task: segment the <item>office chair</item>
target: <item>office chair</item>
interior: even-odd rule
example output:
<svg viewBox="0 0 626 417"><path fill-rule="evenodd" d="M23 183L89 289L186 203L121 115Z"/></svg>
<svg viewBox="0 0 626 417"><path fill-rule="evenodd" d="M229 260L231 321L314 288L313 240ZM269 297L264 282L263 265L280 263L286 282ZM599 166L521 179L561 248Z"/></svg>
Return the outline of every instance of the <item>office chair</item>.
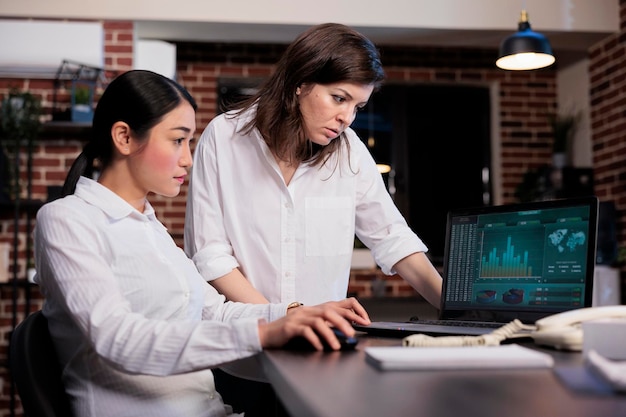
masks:
<svg viewBox="0 0 626 417"><path fill-rule="evenodd" d="M26 415L30 417L71 417L71 411L68 398L64 390L61 378L61 368L58 362L53 343L48 330L47 320L40 309L30 315L16 327L11 336L9 351L9 368Z"/></svg>

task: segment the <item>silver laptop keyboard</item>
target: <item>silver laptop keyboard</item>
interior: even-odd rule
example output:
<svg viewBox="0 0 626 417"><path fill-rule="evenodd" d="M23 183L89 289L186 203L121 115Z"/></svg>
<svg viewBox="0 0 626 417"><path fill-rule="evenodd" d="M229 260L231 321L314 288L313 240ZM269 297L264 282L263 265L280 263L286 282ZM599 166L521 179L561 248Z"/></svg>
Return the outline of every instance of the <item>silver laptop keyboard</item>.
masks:
<svg viewBox="0 0 626 417"><path fill-rule="evenodd" d="M493 328L495 329L500 327L504 324L500 323L486 322L479 322L456 320L438 320L434 319L430 320L426 319L417 321L421 324L433 325L452 326L470 327L487 328Z"/></svg>

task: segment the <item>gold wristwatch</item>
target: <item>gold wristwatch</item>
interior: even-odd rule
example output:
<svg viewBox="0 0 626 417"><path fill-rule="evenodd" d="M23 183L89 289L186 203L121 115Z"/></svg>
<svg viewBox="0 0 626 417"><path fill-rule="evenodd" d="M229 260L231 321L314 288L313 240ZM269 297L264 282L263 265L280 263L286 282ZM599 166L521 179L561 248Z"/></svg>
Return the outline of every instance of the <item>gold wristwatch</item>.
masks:
<svg viewBox="0 0 626 417"><path fill-rule="evenodd" d="M303 303L295 301L293 302L291 302L287 307L287 311L289 311L291 309L299 307L303 305Z"/></svg>

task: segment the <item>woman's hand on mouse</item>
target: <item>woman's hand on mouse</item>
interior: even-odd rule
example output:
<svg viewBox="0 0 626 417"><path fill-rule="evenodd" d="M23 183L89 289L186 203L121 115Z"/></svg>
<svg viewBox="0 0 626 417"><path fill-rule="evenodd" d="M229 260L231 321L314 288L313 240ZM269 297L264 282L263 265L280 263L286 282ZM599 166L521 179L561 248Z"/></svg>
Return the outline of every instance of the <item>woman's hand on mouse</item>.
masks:
<svg viewBox="0 0 626 417"><path fill-rule="evenodd" d="M329 347L337 351L341 346L331 327L335 327L349 337L354 336L355 332L351 324L353 322L364 325L370 324L369 316L363 306L354 298L350 297L340 301L333 301L313 306L303 306L289 310L289 314L280 319L269 323L265 322L259 324L259 337L263 348L276 348L282 346L293 337L301 336L306 338L317 350L324 350L322 339L324 339Z"/></svg>

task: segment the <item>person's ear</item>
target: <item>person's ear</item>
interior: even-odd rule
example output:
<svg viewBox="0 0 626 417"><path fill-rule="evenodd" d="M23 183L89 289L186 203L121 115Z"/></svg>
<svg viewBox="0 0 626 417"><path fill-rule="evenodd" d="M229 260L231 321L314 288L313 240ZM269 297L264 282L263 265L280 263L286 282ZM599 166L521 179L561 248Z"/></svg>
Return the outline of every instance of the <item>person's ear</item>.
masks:
<svg viewBox="0 0 626 417"><path fill-rule="evenodd" d="M111 129L111 135L115 148L123 155L130 155L130 145L131 135L130 137L131 130L128 124L124 122L119 121L114 123Z"/></svg>

